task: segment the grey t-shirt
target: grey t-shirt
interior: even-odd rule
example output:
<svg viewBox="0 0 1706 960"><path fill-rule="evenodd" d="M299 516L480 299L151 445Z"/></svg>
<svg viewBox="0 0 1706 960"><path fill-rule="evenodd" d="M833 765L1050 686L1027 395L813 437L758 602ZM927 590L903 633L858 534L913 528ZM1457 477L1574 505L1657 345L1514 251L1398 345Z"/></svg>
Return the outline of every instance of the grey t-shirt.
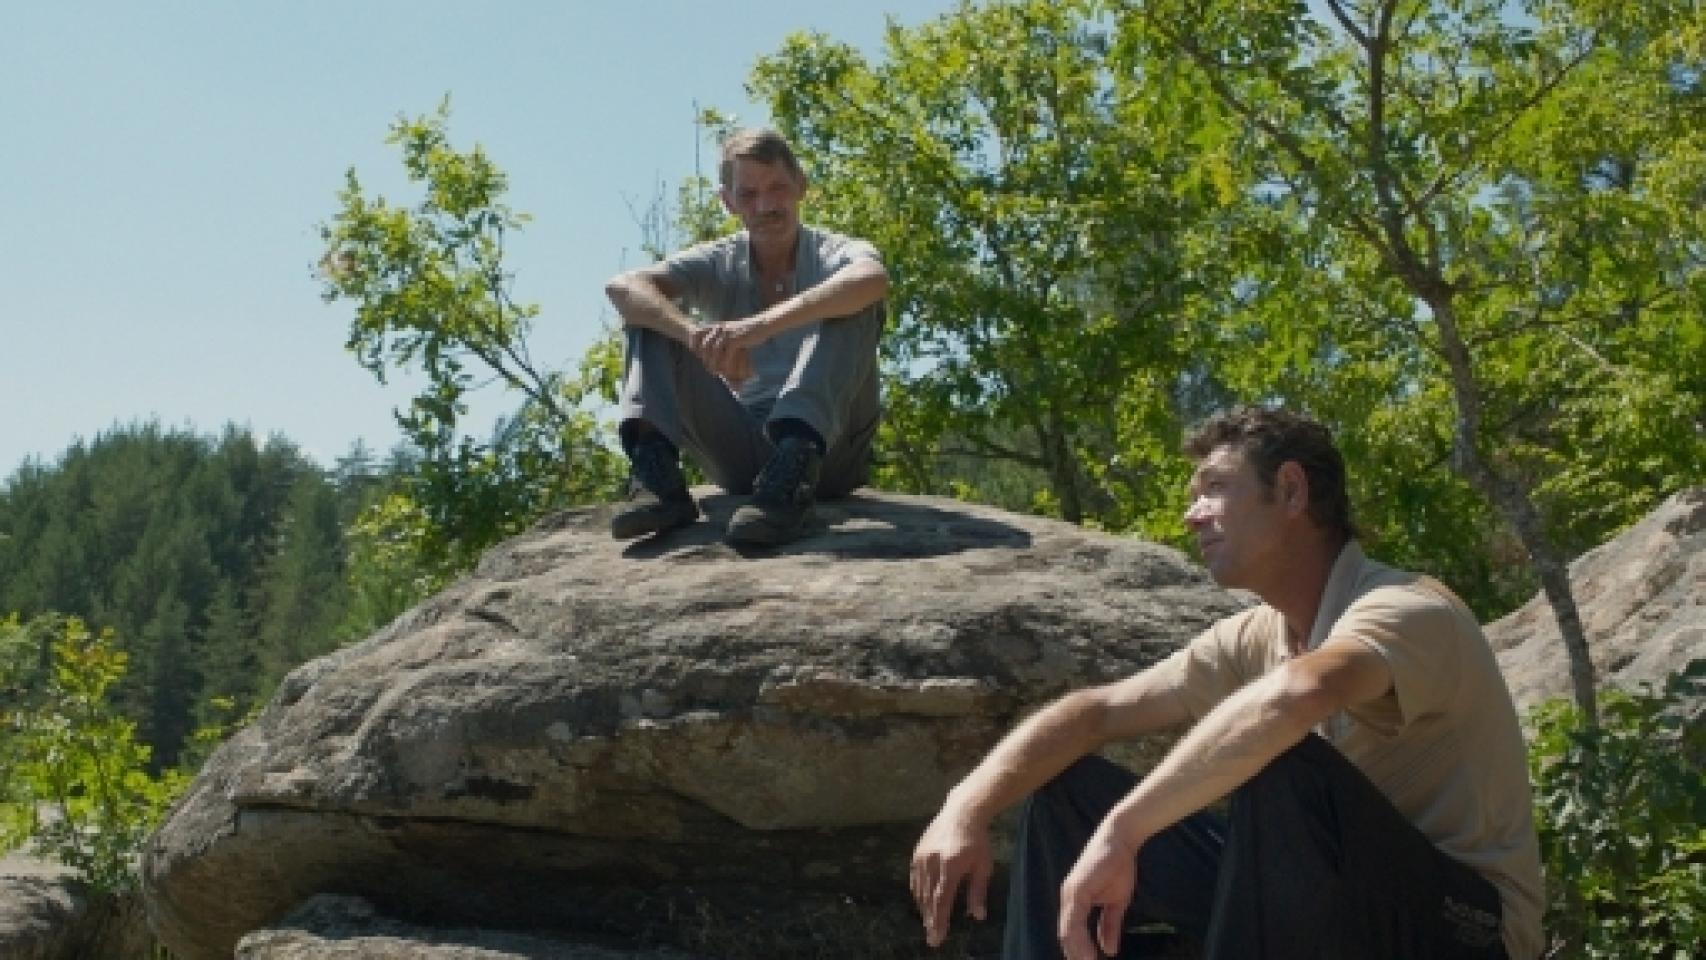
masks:
<svg viewBox="0 0 1706 960"><path fill-rule="evenodd" d="M702 322L719 322L743 319L757 314L762 306L747 231L684 249L662 263L681 295L682 306ZM857 259L881 260L876 248L866 241L802 225L799 231L795 260L795 293L813 287ZM818 323L810 323L772 338L751 350L755 375L742 384L737 396L746 407L771 403L787 383L803 342L817 330ZM866 309L881 315L886 308L881 300Z"/></svg>

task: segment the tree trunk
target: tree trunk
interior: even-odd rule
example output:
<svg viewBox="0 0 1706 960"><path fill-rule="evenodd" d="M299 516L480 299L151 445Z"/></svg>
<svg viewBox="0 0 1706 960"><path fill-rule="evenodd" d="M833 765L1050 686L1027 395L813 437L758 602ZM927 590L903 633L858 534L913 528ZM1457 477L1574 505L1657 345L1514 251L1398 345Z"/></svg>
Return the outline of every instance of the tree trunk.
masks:
<svg viewBox="0 0 1706 960"><path fill-rule="evenodd" d="M1428 299L1440 332L1442 347L1449 365L1457 414L1453 435L1453 468L1485 496L1513 527L1532 563L1556 619L1568 658L1574 699L1590 728L1598 725L1595 673L1588 642L1568 574L1567 563L1545 532L1538 510L1520 482L1502 475L1481 454L1477 442L1480 429L1481 396L1470 362L1468 349L1461 337L1450 296L1437 296Z"/></svg>
<svg viewBox="0 0 1706 960"><path fill-rule="evenodd" d="M1042 434L1039 446L1046 462L1051 488L1060 506L1062 519L1074 524L1082 524L1084 511L1079 489L1076 460L1072 451L1068 431L1060 424L1055 416L1051 415L1046 418L1046 432Z"/></svg>

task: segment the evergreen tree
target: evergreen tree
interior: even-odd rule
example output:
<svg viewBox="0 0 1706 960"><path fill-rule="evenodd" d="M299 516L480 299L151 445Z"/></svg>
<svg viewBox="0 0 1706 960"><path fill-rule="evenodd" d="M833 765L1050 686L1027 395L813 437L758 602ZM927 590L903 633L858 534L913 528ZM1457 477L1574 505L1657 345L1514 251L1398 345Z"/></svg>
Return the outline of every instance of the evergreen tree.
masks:
<svg viewBox="0 0 1706 960"><path fill-rule="evenodd" d="M300 476L293 488L281 522L276 551L263 572L258 633L263 677L276 682L291 668L334 647L334 629L342 618L347 596L343 566L343 537L337 493L319 474L309 473Z"/></svg>
<svg viewBox="0 0 1706 960"><path fill-rule="evenodd" d="M53 465L27 461L0 489L0 609L30 618L49 613L75 616L115 633L131 665L108 693L148 744L157 767L174 765L199 722L229 716L209 703L216 696L246 711L274 679L299 662L334 645L333 627L344 619L342 523L363 504L365 480L336 488L289 442L276 436L259 445L248 431L229 426L215 439L150 423L114 428L89 443L76 442Z"/></svg>
<svg viewBox="0 0 1706 960"><path fill-rule="evenodd" d="M252 619L240 598L238 585L230 581L221 581L209 606L197 658L202 666L202 698L196 705L196 727L223 722L228 714L245 715L253 706L261 688L259 647ZM229 710L214 708L213 703L216 699L230 702Z"/></svg>

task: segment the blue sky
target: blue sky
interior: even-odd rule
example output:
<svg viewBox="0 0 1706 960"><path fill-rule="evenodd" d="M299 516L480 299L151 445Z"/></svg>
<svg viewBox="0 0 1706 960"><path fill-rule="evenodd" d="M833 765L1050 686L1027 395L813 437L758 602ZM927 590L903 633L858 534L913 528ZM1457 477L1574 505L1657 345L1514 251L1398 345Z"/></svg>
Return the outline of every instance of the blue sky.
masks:
<svg viewBox="0 0 1706 960"><path fill-rule="evenodd" d="M96 2L32 0L8 5L0 52L0 479L31 455L51 462L71 443L119 424L150 419L211 434L228 422L286 436L327 466L359 437L382 452L398 437L389 411L409 395L407 384L383 389L342 350L350 308L322 303L309 268L319 252L315 225L330 217L347 167L392 199L407 200L396 151L382 142L396 115L428 113L449 93L452 136L460 146L479 142L511 177L510 204L535 219L509 249L518 299L541 305L534 355L551 364L570 366L610 320L601 286L610 273L643 260L631 207L693 169L694 101L761 123L767 116L747 100L743 84L752 64L795 30L820 30L877 54L887 15L912 25L952 7L948 0L776 0L453 3L430 0ZM475 407L480 430L511 403L495 394Z"/></svg>

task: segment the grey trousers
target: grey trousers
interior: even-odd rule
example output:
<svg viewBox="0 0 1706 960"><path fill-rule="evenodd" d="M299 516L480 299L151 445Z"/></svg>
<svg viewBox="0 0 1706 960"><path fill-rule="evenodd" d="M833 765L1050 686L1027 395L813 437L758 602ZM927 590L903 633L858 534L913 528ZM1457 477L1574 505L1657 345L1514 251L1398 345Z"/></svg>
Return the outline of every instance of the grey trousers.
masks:
<svg viewBox="0 0 1706 960"><path fill-rule="evenodd" d="M621 421L645 420L695 460L714 483L733 494L747 494L774 450L766 423L791 418L806 422L824 438L826 449L816 495L825 499L843 496L868 481L871 448L880 416L876 355L881 318L862 314L846 319L823 321L816 333L804 340L789 377L773 404L747 407L683 345L651 330L631 326L627 332L620 414Z"/></svg>

